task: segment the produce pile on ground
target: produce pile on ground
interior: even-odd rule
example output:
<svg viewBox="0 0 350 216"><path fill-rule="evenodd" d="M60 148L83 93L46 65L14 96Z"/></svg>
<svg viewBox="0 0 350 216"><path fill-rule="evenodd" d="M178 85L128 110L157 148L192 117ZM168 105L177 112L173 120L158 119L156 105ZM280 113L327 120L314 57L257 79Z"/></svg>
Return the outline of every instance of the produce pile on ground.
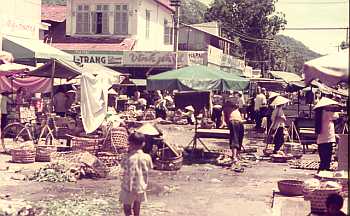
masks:
<svg viewBox="0 0 350 216"><path fill-rule="evenodd" d="M106 177L109 171L108 167L101 161L96 157L87 152L74 152L72 153L54 153L51 155L52 159L52 162L46 166L36 171L33 176L29 177L29 180L43 182L43 181L52 182L73 182L79 179L84 178L102 178Z"/></svg>
<svg viewBox="0 0 350 216"><path fill-rule="evenodd" d="M83 168L81 167L70 167L63 163L50 163L45 167L41 168L35 172L32 176L29 177L29 180L33 181L44 182L74 182L82 176L85 172Z"/></svg>

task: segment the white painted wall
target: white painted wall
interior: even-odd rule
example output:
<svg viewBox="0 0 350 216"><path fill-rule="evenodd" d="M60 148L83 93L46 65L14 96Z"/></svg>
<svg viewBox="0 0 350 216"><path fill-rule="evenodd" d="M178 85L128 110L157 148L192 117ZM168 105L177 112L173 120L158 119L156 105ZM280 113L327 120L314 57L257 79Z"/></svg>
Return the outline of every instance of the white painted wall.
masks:
<svg viewBox="0 0 350 216"><path fill-rule="evenodd" d="M138 34L136 35L137 41L134 50L141 51L173 51L173 44L168 45L164 44L164 19L167 19L170 25L172 26L172 16L170 11L166 9L161 5L152 0L144 0L139 2L137 15L138 17ZM148 40L146 37L146 9L151 11L150 31L150 35Z"/></svg>
<svg viewBox="0 0 350 216"><path fill-rule="evenodd" d="M172 27L172 16L170 11L153 0L99 0L97 4L106 4L110 5L109 22L109 27L110 35L95 34L79 35L76 34L76 17L75 12L78 5L85 4L90 5L90 10L94 10L97 2L96 0L68 0L67 5L66 35L74 36L101 37L105 36L112 37L125 37L125 35L114 35L114 5L119 4L128 4L129 12L128 33L127 37L133 38L137 40L134 50L137 51L173 51L173 45L164 45L164 19L166 18ZM150 35L150 39L146 39L145 35L146 31L146 9L151 11Z"/></svg>
<svg viewBox="0 0 350 216"><path fill-rule="evenodd" d="M41 0L2 0L0 10L0 36L1 42L1 36L8 35L19 37L34 39L39 39L39 28L41 25Z"/></svg>

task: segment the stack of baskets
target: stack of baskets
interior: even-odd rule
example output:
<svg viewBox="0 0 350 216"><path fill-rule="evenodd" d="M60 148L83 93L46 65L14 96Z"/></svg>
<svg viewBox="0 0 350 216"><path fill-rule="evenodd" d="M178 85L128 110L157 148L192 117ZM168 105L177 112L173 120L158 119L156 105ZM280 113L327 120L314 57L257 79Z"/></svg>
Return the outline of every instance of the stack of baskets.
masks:
<svg viewBox="0 0 350 216"><path fill-rule="evenodd" d="M53 146L50 146L46 145L47 146L37 146L36 150L36 154L35 161L40 162L50 162L51 160L51 153L55 152L57 151L57 147Z"/></svg>
<svg viewBox="0 0 350 216"><path fill-rule="evenodd" d="M101 160L108 166L113 166L118 164L127 152L128 150L128 133L126 128L124 127L117 127L115 128L111 128L110 131L109 135L105 140L100 147L100 151L97 156Z"/></svg>
<svg viewBox="0 0 350 216"><path fill-rule="evenodd" d="M35 162L36 153L34 149L23 149L17 148L19 149L13 149L11 150L12 162L17 163L31 163Z"/></svg>

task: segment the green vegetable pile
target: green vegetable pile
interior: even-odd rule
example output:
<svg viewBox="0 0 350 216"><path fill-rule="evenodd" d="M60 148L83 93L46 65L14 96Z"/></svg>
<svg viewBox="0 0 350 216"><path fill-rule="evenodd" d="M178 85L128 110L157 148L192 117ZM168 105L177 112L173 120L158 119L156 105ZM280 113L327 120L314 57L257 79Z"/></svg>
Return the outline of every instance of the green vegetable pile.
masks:
<svg viewBox="0 0 350 216"><path fill-rule="evenodd" d="M34 173L33 176L29 176L29 180L33 181L44 182L76 182L80 175L79 170L80 169L73 169L62 163L50 163L45 167L41 168Z"/></svg>
<svg viewBox="0 0 350 216"><path fill-rule="evenodd" d="M98 216L107 215L105 216L114 215L122 215L121 209L122 209L119 203L116 199L111 197L95 198L83 198L78 196L70 199L60 200L41 201L37 204L41 206L40 207L44 209L39 216L94 216Z"/></svg>

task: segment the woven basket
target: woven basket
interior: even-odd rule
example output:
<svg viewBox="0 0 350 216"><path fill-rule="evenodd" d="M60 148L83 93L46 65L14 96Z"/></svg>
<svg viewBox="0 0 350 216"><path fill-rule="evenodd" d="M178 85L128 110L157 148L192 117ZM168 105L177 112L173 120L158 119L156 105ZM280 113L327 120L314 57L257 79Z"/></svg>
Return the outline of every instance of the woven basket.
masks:
<svg viewBox="0 0 350 216"><path fill-rule="evenodd" d="M17 163L34 163L35 161L35 157L36 155L35 150L29 149L13 149L11 150L12 162Z"/></svg>
<svg viewBox="0 0 350 216"><path fill-rule="evenodd" d="M36 154L35 161L40 162L50 162L51 160L51 153L56 152L57 152L57 147L53 146L38 146L36 149Z"/></svg>
<svg viewBox="0 0 350 216"><path fill-rule="evenodd" d="M288 160L293 159L293 156L287 156L277 157L271 156L271 161L275 163L286 163Z"/></svg>
<svg viewBox="0 0 350 216"><path fill-rule="evenodd" d="M98 154L100 142L103 140L99 138L94 138L76 137L72 137L71 142L71 147L72 151L86 151L94 155Z"/></svg>
<svg viewBox="0 0 350 216"><path fill-rule="evenodd" d="M317 175L315 175L315 178L320 180L323 181L334 181L339 183L340 185L341 183L342 189L342 193L343 195L347 195L348 193L349 184L349 180L348 178L332 177L321 177Z"/></svg>
<svg viewBox="0 0 350 216"><path fill-rule="evenodd" d="M311 204L311 212L314 213L324 213L327 211L326 202L327 197L331 194L338 193L338 195L341 191L341 188L334 188L330 189L317 189L304 194L304 198L305 200L309 200Z"/></svg>
<svg viewBox="0 0 350 216"><path fill-rule="evenodd" d="M155 169L162 170L173 171L178 170L182 167L183 159L182 155L180 155L180 156L172 158L164 159L156 158L154 161L154 163Z"/></svg>
<svg viewBox="0 0 350 216"><path fill-rule="evenodd" d="M118 165L126 154L127 153L118 154L107 152L99 152L97 156L99 160L101 160L106 166L110 167Z"/></svg>
<svg viewBox="0 0 350 216"><path fill-rule="evenodd" d="M122 153L123 153L127 152L128 146L128 133L125 127L119 127L117 128L112 128L110 132L110 136L108 136L103 144L100 149L105 152Z"/></svg>
<svg viewBox="0 0 350 216"><path fill-rule="evenodd" d="M303 181L295 180L281 180L279 181L278 182L278 188L281 194L289 196L298 196L303 194Z"/></svg>

